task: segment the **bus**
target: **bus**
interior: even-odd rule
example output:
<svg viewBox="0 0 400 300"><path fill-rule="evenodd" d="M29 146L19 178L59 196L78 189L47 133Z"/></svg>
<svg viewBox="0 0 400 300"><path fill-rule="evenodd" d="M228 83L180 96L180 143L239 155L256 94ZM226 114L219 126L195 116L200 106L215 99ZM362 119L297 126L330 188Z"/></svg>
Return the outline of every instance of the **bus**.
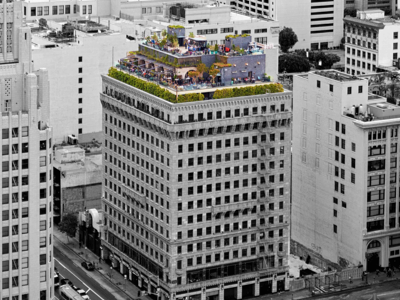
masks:
<svg viewBox="0 0 400 300"><path fill-rule="evenodd" d="M66 300L85 300L81 295L70 286L68 285L64 285L60 287L60 295L61 299Z"/></svg>

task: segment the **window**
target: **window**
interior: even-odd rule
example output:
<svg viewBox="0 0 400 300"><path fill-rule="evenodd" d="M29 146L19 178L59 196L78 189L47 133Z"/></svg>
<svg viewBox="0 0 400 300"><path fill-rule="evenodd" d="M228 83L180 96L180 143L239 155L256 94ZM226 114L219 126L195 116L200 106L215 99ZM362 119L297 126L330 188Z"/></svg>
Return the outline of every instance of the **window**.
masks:
<svg viewBox="0 0 400 300"><path fill-rule="evenodd" d="M333 232L336 233L337 233L337 225L334 224L333 227Z"/></svg>
<svg viewBox="0 0 400 300"><path fill-rule="evenodd" d="M52 6L52 13L53 15L57 15L58 13L58 6Z"/></svg>
<svg viewBox="0 0 400 300"><path fill-rule="evenodd" d="M41 220L40 223L40 231L42 231L46 230L46 220Z"/></svg>
<svg viewBox="0 0 400 300"><path fill-rule="evenodd" d="M317 80L317 88L320 88L321 87L321 83L320 80Z"/></svg>
<svg viewBox="0 0 400 300"><path fill-rule="evenodd" d="M44 15L49 15L49 6L44 6Z"/></svg>
<svg viewBox="0 0 400 300"><path fill-rule="evenodd" d="M347 94L352 94L352 87L348 87L347 90Z"/></svg>

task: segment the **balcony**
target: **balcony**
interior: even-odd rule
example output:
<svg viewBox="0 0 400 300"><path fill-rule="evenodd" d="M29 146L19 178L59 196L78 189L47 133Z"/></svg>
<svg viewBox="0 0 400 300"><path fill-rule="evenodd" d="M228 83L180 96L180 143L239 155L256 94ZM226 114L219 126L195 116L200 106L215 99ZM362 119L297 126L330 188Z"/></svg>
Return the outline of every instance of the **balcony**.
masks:
<svg viewBox="0 0 400 300"><path fill-rule="evenodd" d="M262 142L258 143L258 146L262 148L269 147L273 146L272 145L272 142L270 141L260 141Z"/></svg>
<svg viewBox="0 0 400 300"><path fill-rule="evenodd" d="M123 197L131 201L135 201L136 202L143 207L145 206L146 202L146 196L143 194L139 193L127 186L123 184L122 185L122 193Z"/></svg>
<svg viewBox="0 0 400 300"><path fill-rule="evenodd" d="M268 196L261 197L261 196L257 199L257 203L261 204L262 203L268 203L270 201L270 197Z"/></svg>
<svg viewBox="0 0 400 300"><path fill-rule="evenodd" d="M255 201L247 201L245 202L240 202L227 204L215 206L212 207L212 213L214 214L219 213L223 212L222 213L230 211L242 210L250 208L252 208L256 205Z"/></svg>
<svg viewBox="0 0 400 300"><path fill-rule="evenodd" d="M274 157L272 155L268 154L266 155L262 155L257 158L262 162L269 160L270 160Z"/></svg>
<svg viewBox="0 0 400 300"><path fill-rule="evenodd" d="M265 182L258 185L258 187L259 190L265 190L270 188L271 187L271 183L267 182Z"/></svg>
<svg viewBox="0 0 400 300"><path fill-rule="evenodd" d="M271 172L271 170L266 168L264 169L262 169L258 171L258 174L263 176L264 175L270 174Z"/></svg>

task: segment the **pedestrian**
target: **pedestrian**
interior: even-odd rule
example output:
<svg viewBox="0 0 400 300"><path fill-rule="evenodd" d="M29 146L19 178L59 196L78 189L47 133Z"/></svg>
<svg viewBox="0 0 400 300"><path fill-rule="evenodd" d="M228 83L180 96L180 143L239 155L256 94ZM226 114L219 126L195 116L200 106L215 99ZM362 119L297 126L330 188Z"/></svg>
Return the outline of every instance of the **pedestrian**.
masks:
<svg viewBox="0 0 400 300"><path fill-rule="evenodd" d="M366 272L362 272L362 281L364 281L365 274L364 273Z"/></svg>
<svg viewBox="0 0 400 300"><path fill-rule="evenodd" d="M377 268L376 271L376 275L379 276L380 270L379 272L379 268Z"/></svg>
<svg viewBox="0 0 400 300"><path fill-rule="evenodd" d="M352 280L352 276L349 276L349 282L350 284L353 283Z"/></svg>

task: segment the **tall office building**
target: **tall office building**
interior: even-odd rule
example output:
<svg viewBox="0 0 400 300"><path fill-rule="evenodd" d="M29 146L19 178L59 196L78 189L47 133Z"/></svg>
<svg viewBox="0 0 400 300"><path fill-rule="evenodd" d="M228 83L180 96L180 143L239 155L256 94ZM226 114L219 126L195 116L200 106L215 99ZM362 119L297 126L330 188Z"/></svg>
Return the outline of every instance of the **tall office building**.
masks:
<svg viewBox="0 0 400 300"><path fill-rule="evenodd" d="M365 10L375 10L379 9L385 11L386 14L394 14L397 9L397 0L346 0L345 3L345 8L354 8L358 10L364 11Z"/></svg>
<svg viewBox="0 0 400 300"><path fill-rule="evenodd" d="M49 113L49 91L47 71L43 69L33 73L31 62L31 39L30 28L22 25L22 2L3 1L0 5L0 9L2 17L0 23L0 89L2 120L1 124L2 136L1 140L2 146L2 235L1 239L2 275L1 299L23 300L36 299L45 300L53 298L53 274L52 215L51 174L52 164L51 155L52 151L51 144L52 130L48 127Z"/></svg>
<svg viewBox="0 0 400 300"><path fill-rule="evenodd" d="M292 227L293 250L304 257L310 255L311 261L324 267L332 266L336 268L341 267L363 265L364 270L373 271L380 266L398 265L400 261L399 176L399 125L400 107L386 102L385 98L368 93L368 80L351 76L347 74L329 70L312 72L306 75L294 76L294 105L293 148Z"/></svg>
<svg viewBox="0 0 400 300"><path fill-rule="evenodd" d="M254 15L268 16L278 21L281 28L286 27L292 28L297 35L298 41L293 49L310 49L314 50L321 49L325 49L339 45L343 36L343 20L344 0L299 0L295 1L287 0L277 0L273 1L263 0L236 0L230 5L234 5L237 9L247 11Z"/></svg>
<svg viewBox="0 0 400 300"><path fill-rule="evenodd" d="M107 231L102 237L102 257L110 262L112 266L144 290L154 293L159 286L161 299L237 299L288 290L288 241L290 188L291 106L291 92L286 91L270 94L255 94L234 98L212 99L212 93L232 87L203 85L203 89L177 89L177 96L183 103L169 102L110 76L103 76L103 92L100 97L103 106L104 154L104 219ZM229 84L232 76L242 79L252 72L265 72L264 63L271 55L261 52L243 56L219 56L228 63L221 71L221 81L229 71ZM178 55L153 48L144 42L138 47L143 54L153 50L165 59L177 60L179 66L201 61L215 61L215 55ZM160 60L155 69L164 68L164 73L189 71L191 67L173 68ZM139 64L152 69L153 60L138 54L126 59L139 60ZM200 93L210 100L184 102L181 96ZM252 86L261 88L265 83L256 81ZM122 78L135 77L121 72Z"/></svg>

